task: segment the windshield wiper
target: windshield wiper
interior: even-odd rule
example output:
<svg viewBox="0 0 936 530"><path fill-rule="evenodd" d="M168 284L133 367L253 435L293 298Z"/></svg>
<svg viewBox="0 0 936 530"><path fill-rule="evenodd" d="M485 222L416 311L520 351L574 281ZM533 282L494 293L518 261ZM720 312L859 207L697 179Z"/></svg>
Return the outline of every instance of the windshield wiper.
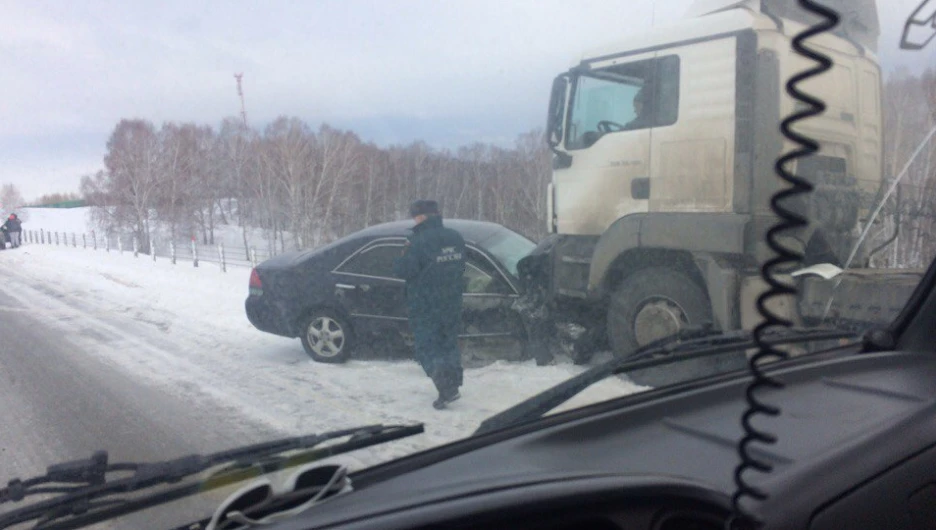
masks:
<svg viewBox="0 0 936 530"><path fill-rule="evenodd" d="M45 500L0 515L0 529L30 521L36 521L34 528L78 528L137 511L274 472L302 465L322 458L395 440L424 432L423 424L407 425L374 425L281 439L205 455L195 454L162 462L148 463L108 463L107 452L99 451L90 458L49 466L45 475L25 480L13 479L6 488L0 489L0 504L19 501L35 495L61 494L54 498ZM231 464L203 480L168 489L149 496L130 499L113 497L176 482L224 464ZM108 474L133 474L108 480ZM344 439L342 442L321 446L326 442Z"/></svg>
<svg viewBox="0 0 936 530"><path fill-rule="evenodd" d="M616 358L591 368L508 409L488 418L481 423L474 435L483 434L513 425L537 419L594 384L610 376L628 373L643 369L744 350L757 346L751 331L719 332L709 328L686 329L676 336L661 339L636 350L634 354L624 358ZM855 332L822 328L779 328L766 334L768 345L778 345L860 337Z"/></svg>

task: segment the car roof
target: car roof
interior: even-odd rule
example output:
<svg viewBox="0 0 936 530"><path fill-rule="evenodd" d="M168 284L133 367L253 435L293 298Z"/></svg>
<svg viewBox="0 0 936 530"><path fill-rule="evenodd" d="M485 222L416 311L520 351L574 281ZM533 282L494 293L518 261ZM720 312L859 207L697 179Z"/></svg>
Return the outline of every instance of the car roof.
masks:
<svg viewBox="0 0 936 530"><path fill-rule="evenodd" d="M485 239L494 233L505 228L501 225L489 222L461 219L443 219L444 226L458 231L467 242L477 243ZM349 235L341 240L358 239L373 239L383 237L406 237L415 224L412 220L401 220L374 225Z"/></svg>
<svg viewBox="0 0 936 530"><path fill-rule="evenodd" d="M376 239L391 237L398 237L402 238L408 236L414 225L413 220L401 220L374 225L352 233L317 248L285 253L271 258L263 262L262 267L268 270L278 268L289 268L299 263L307 262L311 260L318 261L324 259L328 262L334 261L333 266L345 259L361 245ZM460 219L444 219L444 225L459 232L466 242L477 245L495 233L507 228L495 223Z"/></svg>

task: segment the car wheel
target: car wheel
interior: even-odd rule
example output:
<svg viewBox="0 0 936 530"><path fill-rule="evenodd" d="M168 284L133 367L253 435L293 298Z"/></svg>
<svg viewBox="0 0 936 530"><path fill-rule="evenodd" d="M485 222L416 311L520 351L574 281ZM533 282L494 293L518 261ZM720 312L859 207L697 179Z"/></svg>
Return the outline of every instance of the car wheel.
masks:
<svg viewBox="0 0 936 530"><path fill-rule="evenodd" d="M624 357L632 355L636 349L651 342L673 335L686 326L712 322L712 311L704 289L684 274L669 268L642 269L625 278L613 293L609 306L607 323L609 339L615 356ZM634 371L627 374L634 383L650 386L661 386L725 371L735 363L725 363L725 356L714 356Z"/></svg>
<svg viewBox="0 0 936 530"><path fill-rule="evenodd" d="M350 358L353 341L353 333L346 320L332 311L325 310L311 313L304 321L301 330L301 341L306 353L316 361L326 363L344 363Z"/></svg>

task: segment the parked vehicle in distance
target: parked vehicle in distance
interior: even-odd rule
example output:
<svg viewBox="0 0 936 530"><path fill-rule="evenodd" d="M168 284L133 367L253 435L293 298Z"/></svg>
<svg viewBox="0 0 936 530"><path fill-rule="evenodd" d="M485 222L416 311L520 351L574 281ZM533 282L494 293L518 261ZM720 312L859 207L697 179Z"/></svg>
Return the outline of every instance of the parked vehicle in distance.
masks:
<svg viewBox="0 0 936 530"><path fill-rule="evenodd" d="M245 307L248 319L259 330L291 338L300 338L305 351L317 362L344 363L360 345L369 343L392 348L404 344L409 333L404 281L393 276L392 265L401 253L413 221L398 221L373 226L349 235L317 249L283 254L259 264L252 272ZM468 341L510 338L525 344L526 333L521 319L512 306L520 291L516 264L536 246L523 236L495 223L453 219L446 219L445 224L461 233L466 242L468 250L464 287L463 317L461 338Z"/></svg>

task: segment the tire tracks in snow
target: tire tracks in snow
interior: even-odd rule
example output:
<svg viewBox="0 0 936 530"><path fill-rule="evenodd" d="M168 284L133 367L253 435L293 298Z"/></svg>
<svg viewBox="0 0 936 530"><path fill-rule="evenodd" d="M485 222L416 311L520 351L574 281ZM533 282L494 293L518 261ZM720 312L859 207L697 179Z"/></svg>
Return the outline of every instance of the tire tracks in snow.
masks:
<svg viewBox="0 0 936 530"><path fill-rule="evenodd" d="M2 307L0 311L23 311L48 317L49 324L110 366L116 367L129 376L145 379L195 404L210 400L230 418L247 417L285 433L293 434L329 430L353 425L395 422L410 423L413 419L383 412L379 417L347 400L347 390L325 378L308 377L300 371L270 364L268 360L249 360L251 352L223 340L223 330L197 329L205 323L186 322L178 318L172 323L157 326L145 316L153 310L132 307L62 283L19 271L8 274L11 278L1 288L21 306L16 308ZM230 349L243 368L231 370L229 366L212 365L211 359L200 360L199 351L209 348ZM424 443L395 445L395 454L408 453L428 445ZM367 457L360 459L347 456L339 458L352 466L386 459Z"/></svg>
<svg viewBox="0 0 936 530"><path fill-rule="evenodd" d="M4 292L33 314L51 317L48 324L80 345L85 352L91 353L110 366L118 368L129 376L146 380L188 398L194 405L210 398L223 410L240 415L237 408L217 398L228 396L213 395L209 386L192 384L196 381L204 380L207 374L196 366L140 338L141 326L130 321L122 322L108 322L103 311L93 311L77 296L51 295L48 286L39 286L28 281L7 282L3 287ZM180 381L175 384L165 376L167 371L180 375ZM159 369L160 365L172 370Z"/></svg>
<svg viewBox="0 0 936 530"><path fill-rule="evenodd" d="M85 355L93 355L131 377L146 380L190 401L194 407L207 400L216 402L235 423L249 419L291 434L318 432L360 424L423 422L427 433L360 453L361 461L369 464L470 436L482 419L580 371L558 367L537 367L522 363L502 363L466 370L462 399L446 411L435 411L430 404L436 396L430 381L413 361L354 360L338 366L311 362L296 341L262 333L251 326L245 317L240 290L224 277L153 268L153 276L138 263L123 263L116 257L78 255L69 251L44 249L3 257L9 279L0 289L17 299L16 308L4 303L0 311L27 311L39 314L54 332L69 334ZM611 382L594 386L597 401L637 390Z"/></svg>

